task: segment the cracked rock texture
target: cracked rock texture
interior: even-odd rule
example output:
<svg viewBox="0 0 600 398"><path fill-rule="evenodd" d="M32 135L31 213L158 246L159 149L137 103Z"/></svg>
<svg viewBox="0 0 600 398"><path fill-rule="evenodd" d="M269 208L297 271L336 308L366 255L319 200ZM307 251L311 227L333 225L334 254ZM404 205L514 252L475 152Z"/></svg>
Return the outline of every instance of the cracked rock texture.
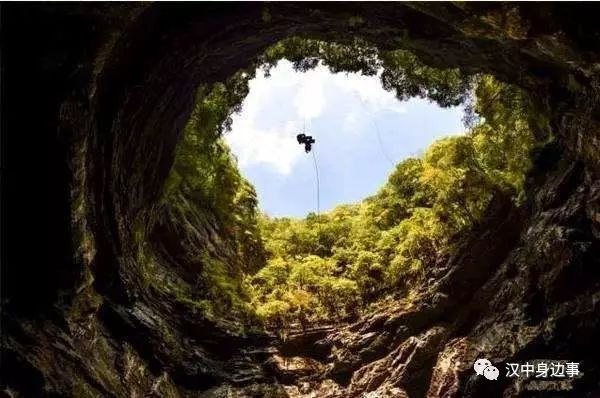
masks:
<svg viewBox="0 0 600 398"><path fill-rule="evenodd" d="M2 4L2 102L6 152L3 180L4 258L2 266L2 390L6 396L140 397L295 397L594 397L600 395L600 307L600 39L596 4L548 3L372 3L174 4L6 4ZM177 298L177 292L193 288L192 274L204 266L191 261L186 251L205 250L218 261L236 261L219 226L208 212L184 221L156 207L174 156L174 148L191 109L196 86L220 81L253 62L267 46L292 34L342 42L358 36L382 48L407 48L433 67L458 66L470 72L489 73L529 91L548 120L557 144L538 154L527 187L527 204L519 210L504 198L495 198L485 217L463 240L457 253L438 268L412 301L400 301L347 326L312 330L281 342L269 335L236 332L231 320L204 320L193 305ZM560 386L503 377L503 362L561 358L580 362L583 375ZM500 365L501 377L493 383L473 374L471 365L481 355ZM173 294L155 295L148 284L148 275L173 288ZM140 254L136 231L146 231L153 261Z"/></svg>

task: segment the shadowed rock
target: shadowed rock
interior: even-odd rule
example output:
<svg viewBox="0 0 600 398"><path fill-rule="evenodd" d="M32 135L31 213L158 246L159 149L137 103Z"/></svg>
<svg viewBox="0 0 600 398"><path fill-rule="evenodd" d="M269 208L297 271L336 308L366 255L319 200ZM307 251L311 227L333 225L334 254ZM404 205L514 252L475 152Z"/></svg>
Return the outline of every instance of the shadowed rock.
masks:
<svg viewBox="0 0 600 398"><path fill-rule="evenodd" d="M495 363L542 358L579 360L583 373L561 397L591 397L600 394L599 336L600 332L600 120L598 67L600 55L596 5L557 3L429 3L185 4L130 3L124 4L2 4L3 68L3 130L7 131L7 165L2 187L16 195L6 197L6 260L2 264L3 390L19 396L163 396L218 396L428 397L534 396L513 379L489 384L470 370L474 359L484 355ZM193 106L196 87L221 81L254 62L266 47L292 35L347 42L357 36L382 49L407 48L431 67L459 67L470 73L489 73L529 91L558 139L555 149L540 154L527 185L527 205L520 211L504 198L495 198L485 218L458 244L458 250L411 302L399 302L352 325L291 336L293 344L282 344L279 356L269 360L279 342L267 334L236 331L236 319L208 320L194 304L176 298L177 289L195 289L193 275L206 264L189 254L202 250L220 261L235 261L222 231L209 213L194 215L194 220L178 218L158 203L173 160L176 145ZM156 258L147 263L138 253L135 232L148 227ZM326 369L298 366L290 375L283 355L317 359ZM158 294L149 281L172 287L172 294ZM297 381L308 384L282 387L280 381Z"/></svg>

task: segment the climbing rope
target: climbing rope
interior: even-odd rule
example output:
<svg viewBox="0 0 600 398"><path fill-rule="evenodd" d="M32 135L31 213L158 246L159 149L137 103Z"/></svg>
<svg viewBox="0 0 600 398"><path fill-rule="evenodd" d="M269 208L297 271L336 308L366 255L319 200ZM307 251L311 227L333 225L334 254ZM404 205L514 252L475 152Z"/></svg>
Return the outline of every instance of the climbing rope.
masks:
<svg viewBox="0 0 600 398"><path fill-rule="evenodd" d="M354 93L359 100L366 114L369 114L369 118L372 124L374 125L379 146L381 152L386 159L393 168L396 164L385 150L381 136L380 130L377 123L375 119L368 111L366 105L358 93Z"/></svg>
<svg viewBox="0 0 600 398"><path fill-rule="evenodd" d="M300 144L304 144L306 153L311 152L312 154L314 168L315 172L316 182L316 189L317 209L316 213L318 218L320 214L320 185L318 165L314 149L312 149L312 145L315 141L312 136L306 136L306 118L304 118L302 133L297 135L298 143Z"/></svg>
<svg viewBox="0 0 600 398"><path fill-rule="evenodd" d="M312 152L311 150L312 155L315 172L316 180L316 184L317 212L317 216L321 215L320 214L320 185L318 167L318 166L314 149Z"/></svg>

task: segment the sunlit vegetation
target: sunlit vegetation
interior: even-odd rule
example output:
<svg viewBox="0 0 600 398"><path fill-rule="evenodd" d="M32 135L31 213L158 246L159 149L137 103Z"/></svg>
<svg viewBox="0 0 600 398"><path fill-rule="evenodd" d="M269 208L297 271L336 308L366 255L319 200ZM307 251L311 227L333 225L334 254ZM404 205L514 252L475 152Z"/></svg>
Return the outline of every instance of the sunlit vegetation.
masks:
<svg viewBox="0 0 600 398"><path fill-rule="evenodd" d="M411 288L425 281L427 273L452 253L458 236L480 220L493 196L504 195L518 202L530 164L530 153L536 143L530 127L532 122L526 98L515 88L506 86L488 77L483 77L478 82L476 110L482 119L466 134L438 140L429 147L422 158L407 159L399 163L379 192L358 204L340 206L328 213L317 216L313 214L302 220L261 218L261 232L269 258L267 266L250 278L259 315L274 325L289 323L326 322L333 319L349 319L356 315L356 309L389 295L401 296L408 294ZM496 98L493 103L486 100L492 96Z"/></svg>
<svg viewBox="0 0 600 398"><path fill-rule="evenodd" d="M258 214L256 192L239 172L235 159L221 137L231 123L230 114L238 109L246 94L253 71L240 72L225 83L200 90L197 105L184 132L164 195L174 206L187 211L183 203L190 203L196 210L209 211L217 217L225 235L233 242L242 265L231 272L222 264L201 272L207 286L211 286L208 299L214 313L230 311L232 302L257 316L268 326L276 329L352 320L368 305L390 296L399 297L408 295L414 287L426 281L428 273L451 255L460 236L479 221L493 197L503 195L520 204L533 149L543 144L537 131L548 130L544 120L537 117L527 96L516 87L506 85L488 76L468 76L457 70L438 70L422 64L410 53L398 50L381 53L361 42L343 45L300 39L288 39L268 49L257 64L266 73L280 58L290 59L298 70L307 70L322 62L334 72L347 71L379 76L385 89L394 91L400 100L416 96L429 99L447 107L470 101L466 134L439 140L432 144L422 157L407 159L398 164L377 193L357 204L342 205L325 214L309 214L305 219L275 218Z"/></svg>
<svg viewBox="0 0 600 398"><path fill-rule="evenodd" d="M411 53L404 50L380 51L363 41L358 40L345 44L332 43L293 37L282 41L269 48L260 60L260 67L266 74L281 59L286 59L291 62L297 71L306 71L316 67L320 63L328 67L332 73L347 72L354 72L369 76L379 75L383 88L394 92L397 98L402 101L413 97L426 98L436 102L443 107L455 106L464 102L469 95L470 89L473 85L474 78L456 68L442 70L430 67L422 63Z"/></svg>
<svg viewBox="0 0 600 398"><path fill-rule="evenodd" d="M231 124L231 114L239 109L239 105L247 93L247 77L241 73L234 76L223 84L217 84L210 89L203 88L199 89L197 102L178 145L175 161L165 186L164 201L171 208L172 218L188 229L196 228L195 222L208 223L217 231L220 247L224 248L224 253L217 255L206 250L195 253L190 261L201 265L198 271L198 292L193 297L192 303L200 309L205 316L217 318L227 315L249 320L254 317L254 311L249 302L248 290L244 287L244 275L258 271L265 263L265 256L258 226L257 199L255 189L240 173L234 157L221 137Z"/></svg>
<svg viewBox="0 0 600 398"><path fill-rule="evenodd" d="M216 84L209 93L204 89L199 92L199 100L185 129L183 137L178 147L176 159L166 186L166 195L176 201L178 195L191 201L199 207L203 207L214 212L227 235L235 238L240 256L246 260L246 271L257 270L262 264L263 258L262 247L257 227L257 199L255 189L240 173L233 156L221 136L223 132L230 128L232 112L239 109L239 105L247 93L247 84L245 78L237 74L225 84Z"/></svg>

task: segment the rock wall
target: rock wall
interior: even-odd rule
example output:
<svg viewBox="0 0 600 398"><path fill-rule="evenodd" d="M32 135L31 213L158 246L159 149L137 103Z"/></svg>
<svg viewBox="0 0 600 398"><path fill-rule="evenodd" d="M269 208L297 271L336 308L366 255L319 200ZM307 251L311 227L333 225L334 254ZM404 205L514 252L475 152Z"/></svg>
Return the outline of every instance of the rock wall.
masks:
<svg viewBox="0 0 600 398"><path fill-rule="evenodd" d="M312 342L303 351L321 359L326 368L322 373L303 380L312 381L318 396L343 397L375 396L380 397L499 397L530 396L593 397L600 391L599 345L592 340L599 332L600 254L598 211L600 204L600 183L593 182L582 164L566 156L545 173L543 186L534 190L530 207L526 211L518 210L508 201L497 200L488 210L487 216L465 241L430 286L424 287L416 299L403 302ZM566 379L560 388L552 387L550 382L503 377L506 373L505 364L550 359L578 361L583 375L575 379ZM501 368L500 382L491 382L473 372L473 365L478 358L487 358ZM331 383L321 383L323 379L336 381L336 390Z"/></svg>
<svg viewBox="0 0 600 398"><path fill-rule="evenodd" d="M566 395L584 396L598 390L597 345L590 341L598 334L598 274L600 137L598 71L600 48L595 5L550 3L514 4L379 3L319 4L113 4L2 4L2 101L5 142L3 264L3 383L7 394L26 396L190 396L232 393L261 396L267 393L300 394L300 390L284 392L275 382L282 376L268 359L269 336L236 334L197 315L193 307L147 290L136 232L153 230L162 186L172 164L175 146L192 106L197 85L219 81L251 63L265 47L293 34L340 42L359 36L382 48L407 48L434 67L458 66L472 72L490 73L530 90L558 139L557 149L540 154L528 191L531 203L522 215L500 200L489 212L489 219L465 239L464 246L413 303L404 303L321 337L304 352L324 365L307 377L321 395L356 396L376 391L373 396L433 396L532 395L520 384L484 385L469 372L470 361L483 352L498 361L548 355L584 361L585 374ZM198 244L206 244L219 228L201 222ZM155 261L155 272L167 278L178 273L168 261Z"/></svg>

